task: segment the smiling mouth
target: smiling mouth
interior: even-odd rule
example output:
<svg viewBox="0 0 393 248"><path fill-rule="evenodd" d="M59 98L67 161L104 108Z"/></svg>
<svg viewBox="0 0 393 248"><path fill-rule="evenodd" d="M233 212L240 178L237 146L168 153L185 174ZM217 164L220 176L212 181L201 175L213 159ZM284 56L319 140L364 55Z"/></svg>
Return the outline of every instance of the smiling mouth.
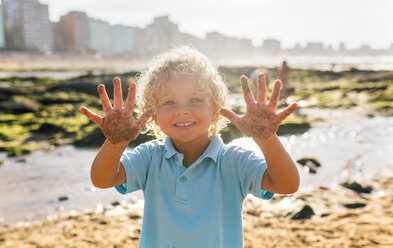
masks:
<svg viewBox="0 0 393 248"><path fill-rule="evenodd" d="M181 127L185 127L190 126L195 124L197 122L187 122L185 123L180 123L174 124L174 126Z"/></svg>

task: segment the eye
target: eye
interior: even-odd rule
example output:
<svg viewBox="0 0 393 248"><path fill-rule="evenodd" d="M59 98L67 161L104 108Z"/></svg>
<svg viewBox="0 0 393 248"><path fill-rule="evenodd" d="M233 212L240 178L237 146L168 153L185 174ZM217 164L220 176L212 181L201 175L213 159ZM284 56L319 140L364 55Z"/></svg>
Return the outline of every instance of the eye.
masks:
<svg viewBox="0 0 393 248"><path fill-rule="evenodd" d="M192 103L197 103L202 102L202 100L198 98L191 98L190 101Z"/></svg>
<svg viewBox="0 0 393 248"><path fill-rule="evenodd" d="M162 105L166 106L167 105L172 105L176 103L172 100L167 100L169 101L165 101Z"/></svg>

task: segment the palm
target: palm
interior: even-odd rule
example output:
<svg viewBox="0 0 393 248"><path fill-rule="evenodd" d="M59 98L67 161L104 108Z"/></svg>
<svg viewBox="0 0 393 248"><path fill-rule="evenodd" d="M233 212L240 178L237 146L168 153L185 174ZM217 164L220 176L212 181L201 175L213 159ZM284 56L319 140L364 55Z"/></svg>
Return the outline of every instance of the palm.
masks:
<svg viewBox="0 0 393 248"><path fill-rule="evenodd" d="M136 87L134 83L130 85L126 101L123 108L123 105L121 83L120 79L116 77L114 80L114 106L112 107L104 86L101 83L98 87L99 94L105 115L103 118L85 107L81 107L81 112L100 127L104 135L112 144L116 144L126 140L128 142L136 139L146 122L151 117L151 110L146 111L137 121L133 116L134 104L135 101Z"/></svg>
<svg viewBox="0 0 393 248"><path fill-rule="evenodd" d="M241 78L242 87L245 101L247 106L246 113L241 117L232 111L227 109L222 109L221 114L227 118L247 136L251 137L258 140L264 140L274 135L282 121L294 111L298 107L295 102L280 112L276 113L281 87L281 81L276 80L270 100L267 102L267 93L266 80L264 74L259 74L257 81L257 99L255 100L254 96L249 86L247 77L243 76Z"/></svg>

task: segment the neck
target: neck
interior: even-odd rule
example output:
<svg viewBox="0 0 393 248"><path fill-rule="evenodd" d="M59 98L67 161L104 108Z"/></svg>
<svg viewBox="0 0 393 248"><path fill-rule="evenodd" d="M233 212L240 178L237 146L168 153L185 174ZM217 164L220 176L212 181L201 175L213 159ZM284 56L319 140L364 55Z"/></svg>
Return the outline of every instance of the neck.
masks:
<svg viewBox="0 0 393 248"><path fill-rule="evenodd" d="M188 167L200 157L203 153L210 143L210 141L208 138L200 140L195 140L191 142L181 142L171 139L174 146L176 150L184 155L183 164L186 167Z"/></svg>

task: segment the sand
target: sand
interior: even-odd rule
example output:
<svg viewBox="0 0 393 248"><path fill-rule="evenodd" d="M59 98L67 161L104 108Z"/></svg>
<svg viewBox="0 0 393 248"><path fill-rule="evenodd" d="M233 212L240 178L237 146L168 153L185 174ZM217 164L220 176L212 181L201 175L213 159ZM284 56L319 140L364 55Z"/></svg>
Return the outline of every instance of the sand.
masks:
<svg viewBox="0 0 393 248"><path fill-rule="evenodd" d="M359 182L362 186L373 186L371 194L356 192L338 185L305 190L301 189L293 195L276 195L271 201L266 201L250 196L245 200L243 216L244 222L244 247L389 247L393 247L393 174L388 170L378 173L370 179ZM46 220L30 223L22 223L5 226L0 226L0 247L137 247L142 223L143 201L133 203L125 202L111 205L82 213L69 213L63 216L50 217ZM292 216L307 204L312 207L315 214L309 219L293 220ZM349 208L344 205L359 203L365 207Z"/></svg>

